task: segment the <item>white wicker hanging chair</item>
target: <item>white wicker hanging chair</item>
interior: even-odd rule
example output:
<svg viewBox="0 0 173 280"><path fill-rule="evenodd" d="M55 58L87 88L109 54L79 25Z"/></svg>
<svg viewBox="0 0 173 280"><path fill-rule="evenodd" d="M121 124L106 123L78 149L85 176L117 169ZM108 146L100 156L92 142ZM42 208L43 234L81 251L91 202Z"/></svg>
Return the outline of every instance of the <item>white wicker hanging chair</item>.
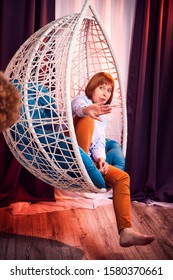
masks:
<svg viewBox="0 0 173 280"><path fill-rule="evenodd" d="M96 73L102 71L110 73L115 80L115 90L113 102L116 106L111 114L107 132L107 136L112 139L116 139L122 147L125 155L127 132L126 109L125 100L119 75L117 63L109 41L97 14L90 4L90 1L86 1L81 12L82 13L65 16L48 24L32 35L18 50L6 68L5 74L18 89L21 95L21 103L22 101L20 116L16 124L4 132L5 139L12 152L19 162L33 174L40 179L53 186L64 190L90 192L100 192L100 189L94 185L86 169L76 140L73 124L71 108L71 101L77 94L84 94L85 87L89 79ZM65 137L64 131L69 132L70 137ZM87 16L86 13L89 9L91 15Z"/></svg>

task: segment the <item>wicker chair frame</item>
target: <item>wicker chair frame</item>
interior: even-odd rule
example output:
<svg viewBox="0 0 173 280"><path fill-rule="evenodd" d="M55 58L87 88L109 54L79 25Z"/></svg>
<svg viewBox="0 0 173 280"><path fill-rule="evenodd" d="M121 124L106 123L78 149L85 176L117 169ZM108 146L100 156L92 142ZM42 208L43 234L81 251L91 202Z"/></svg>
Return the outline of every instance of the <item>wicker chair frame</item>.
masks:
<svg viewBox="0 0 173 280"><path fill-rule="evenodd" d="M71 101L77 94L84 94L84 89L89 79L97 72L103 71L109 73L114 77L115 83L115 90L113 102L115 106L109 118L109 123L107 132L107 136L118 141L121 145L125 156L127 133L126 106L125 97L122 86L117 63L111 44L100 20L96 12L88 0L84 4L81 12L65 16L48 24L32 35L18 50L6 68L5 74L10 81L16 85L21 95L21 109L20 116L16 124L4 132L4 136L8 145L12 152L19 162L33 174L40 179L53 186L61 189L80 192L100 192L100 189L94 186L87 172L81 157L74 130L71 109ZM45 110L48 114L43 117L40 110ZM70 137L61 137L66 132L70 133ZM66 145L62 153L62 144ZM91 15L86 15L88 10ZM43 103L39 104L40 99ZM56 159L59 157L60 161Z"/></svg>

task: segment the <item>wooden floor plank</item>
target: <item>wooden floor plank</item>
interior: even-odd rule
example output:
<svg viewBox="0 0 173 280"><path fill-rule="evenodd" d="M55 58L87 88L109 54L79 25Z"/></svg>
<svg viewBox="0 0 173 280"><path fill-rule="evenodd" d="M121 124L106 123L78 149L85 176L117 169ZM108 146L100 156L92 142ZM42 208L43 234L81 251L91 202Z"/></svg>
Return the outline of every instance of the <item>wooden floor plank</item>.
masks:
<svg viewBox="0 0 173 280"><path fill-rule="evenodd" d="M156 206L149 206L145 204L132 202L132 217L134 229L147 234L155 234L156 240L150 245L139 247L135 246L128 248L123 248L119 246L119 236L117 232L115 216L112 205L102 206L95 209L76 209L30 215L13 216L4 208L0 208L0 238L2 246L0 254L0 259L64 259L113 260L168 260L173 259L173 209Z"/></svg>

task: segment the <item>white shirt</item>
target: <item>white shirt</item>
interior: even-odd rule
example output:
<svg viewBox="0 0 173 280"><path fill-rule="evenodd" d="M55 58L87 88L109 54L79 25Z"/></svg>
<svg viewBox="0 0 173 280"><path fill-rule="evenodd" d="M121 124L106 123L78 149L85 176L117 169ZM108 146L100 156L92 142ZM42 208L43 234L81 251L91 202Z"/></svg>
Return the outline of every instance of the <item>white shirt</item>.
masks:
<svg viewBox="0 0 173 280"><path fill-rule="evenodd" d="M103 158L106 159L105 146L106 129L107 121L106 117L102 115L103 116L100 116L103 121L101 122L97 120L94 120L94 130L91 142L90 150L89 151L89 155L97 162L99 158ZM74 118L76 114L79 117L83 117L87 116L82 112L83 107L85 107L93 103L92 102L87 96L83 96L81 95L75 97L71 104L72 106L72 110L73 118Z"/></svg>

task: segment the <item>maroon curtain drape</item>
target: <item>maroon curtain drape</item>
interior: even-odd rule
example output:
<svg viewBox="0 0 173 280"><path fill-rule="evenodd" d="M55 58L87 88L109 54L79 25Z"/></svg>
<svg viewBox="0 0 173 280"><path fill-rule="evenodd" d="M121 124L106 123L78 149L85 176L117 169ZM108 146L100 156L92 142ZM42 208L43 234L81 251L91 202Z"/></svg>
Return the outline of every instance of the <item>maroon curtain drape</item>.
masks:
<svg viewBox="0 0 173 280"><path fill-rule="evenodd" d="M49 22L53 21L55 18L55 0L1 0L0 3L0 70L4 71L8 63L23 42L37 30ZM0 207L6 206L13 202L22 201L27 201L34 202L42 200L47 201L54 201L54 188L36 178L17 162L18 161L14 158L5 141L2 133L0 133Z"/></svg>
<svg viewBox="0 0 173 280"><path fill-rule="evenodd" d="M128 124L128 139L126 163L126 169L131 177L131 194L132 200L146 201L148 198L157 201L173 202L173 167L172 163L173 153L173 80L172 76L173 70L173 1L169 0L142 0L137 2L135 22L130 65L127 98Z"/></svg>

